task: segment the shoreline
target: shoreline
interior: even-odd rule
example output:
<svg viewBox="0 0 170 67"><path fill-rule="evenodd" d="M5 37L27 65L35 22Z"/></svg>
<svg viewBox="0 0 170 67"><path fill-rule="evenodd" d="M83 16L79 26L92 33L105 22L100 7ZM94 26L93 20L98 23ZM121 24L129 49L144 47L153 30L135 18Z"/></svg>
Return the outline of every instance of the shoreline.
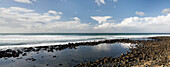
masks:
<svg viewBox="0 0 170 67"><path fill-rule="evenodd" d="M90 66L88 67L95 66L111 66L115 67L120 66L129 66L138 67L143 66L141 67L150 66L162 66L160 67L165 66L170 66L170 37L150 37L148 38L155 39L155 41L142 41L130 42L138 45L135 46L135 48L130 48L130 52L126 52L125 54L122 53L120 57L116 58L109 57L105 57L101 59L99 59L94 62L89 61L88 63L81 63L75 66L80 67L84 66L82 67ZM128 42L127 40L126 42Z"/></svg>
<svg viewBox="0 0 170 67"><path fill-rule="evenodd" d="M169 65L169 57L170 55L166 53L170 52L168 49L170 49L170 37L167 37L163 36L161 37L148 37L148 39L154 39L152 40L140 40L122 39L115 39L99 41L89 42L71 43L66 44L62 45L59 45L43 46L34 47L24 48L16 50L9 49L5 50L0 50L0 58L5 58L14 57L18 58L20 55L25 56L27 56L27 53L30 52L38 52L42 50L50 52L58 51L63 50L68 48L69 49L75 49L79 46L94 46L103 43L124 43L139 44L134 47L136 48L130 48L130 52L126 52L126 54L121 54L121 56L117 58L107 57L100 59L96 60L96 62L90 62L90 61L87 63L81 63L75 66L80 66L78 67L85 66L139 66L141 65L150 66L149 63L151 62L153 66L154 65L159 65L157 66L165 65ZM36 59L32 58L28 58L28 60L36 61ZM154 63L152 61L157 62L153 64ZM157 63L160 62L161 62L161 64Z"/></svg>

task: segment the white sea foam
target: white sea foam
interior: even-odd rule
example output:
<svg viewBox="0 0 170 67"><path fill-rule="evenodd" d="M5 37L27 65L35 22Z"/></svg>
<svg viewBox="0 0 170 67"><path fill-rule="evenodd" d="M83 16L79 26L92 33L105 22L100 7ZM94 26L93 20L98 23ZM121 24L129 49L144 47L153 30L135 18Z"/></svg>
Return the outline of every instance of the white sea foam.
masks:
<svg viewBox="0 0 170 67"><path fill-rule="evenodd" d="M54 45L59 45L66 44L70 42L76 43L75 42L95 41L109 39L115 39L130 38L143 38L150 37L165 36L170 36L170 35L94 35L96 36L89 35L91 36L85 35L80 35L82 36L74 35L0 35L0 48L9 48L24 47L32 47L39 46Z"/></svg>

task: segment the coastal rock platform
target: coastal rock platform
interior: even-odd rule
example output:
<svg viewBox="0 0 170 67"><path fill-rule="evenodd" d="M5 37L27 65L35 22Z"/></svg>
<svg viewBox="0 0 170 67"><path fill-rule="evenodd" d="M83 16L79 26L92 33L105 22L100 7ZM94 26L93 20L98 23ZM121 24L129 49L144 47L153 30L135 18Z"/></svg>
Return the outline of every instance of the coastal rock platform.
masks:
<svg viewBox="0 0 170 67"><path fill-rule="evenodd" d="M106 40L90 42L71 43L70 43L62 45L58 45L44 46L31 47L27 47L20 49L15 50L13 49L0 50L0 58L7 58L14 57L12 58L22 59L21 55L22 56L27 56L29 52L37 52L38 55L38 52L43 50L49 52L60 51L66 49L77 49L78 46L93 46L104 43L127 43L136 44L135 46L131 45L132 46L128 49L131 50L125 53L122 53L121 56L120 56L116 58L110 57L106 57L99 59L95 61L89 61L86 63L80 63L74 66L77 67L100 67L104 66L109 67L128 67L132 66L136 67L141 66L170 66L170 37L149 37L148 40L142 40L124 39L116 39ZM34 58L27 58L26 61L36 61L36 59ZM54 59L57 56L53 56ZM64 64L60 64L61 67ZM49 64L45 65L48 66L48 65Z"/></svg>
<svg viewBox="0 0 170 67"><path fill-rule="evenodd" d="M76 66L77 67L94 67L92 66L101 67L105 66L108 67L131 67L129 66L138 67L145 67L150 66L148 67L153 67L157 66L166 67L170 66L170 37L151 37L149 38L154 40L144 41L146 40L141 41L135 40L137 41L127 40L120 41L122 40L119 41L127 43L131 43L138 44L134 47L130 48L130 52L126 52L125 54L121 54L121 56L117 58L107 57L105 57L101 59L99 59L94 62L89 61L88 63L81 63Z"/></svg>

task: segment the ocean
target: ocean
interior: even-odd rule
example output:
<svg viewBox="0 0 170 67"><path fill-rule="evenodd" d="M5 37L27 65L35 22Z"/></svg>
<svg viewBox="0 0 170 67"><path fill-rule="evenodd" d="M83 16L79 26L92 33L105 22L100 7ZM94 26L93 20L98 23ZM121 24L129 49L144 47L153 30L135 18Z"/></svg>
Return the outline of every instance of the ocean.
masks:
<svg viewBox="0 0 170 67"><path fill-rule="evenodd" d="M17 57L0 58L0 67L48 67L46 66L53 67L63 67L72 67L80 63L86 63L90 61L92 61L92 62L105 57L109 57L116 58L120 56L123 53L129 52L130 45L134 46L137 44L127 43L103 43L96 45L83 45L77 46L74 48L67 48L60 50L52 49L52 51L49 51L49 47L47 50L43 49L42 49L38 51L31 50L27 52L27 51L21 48L26 47L44 46L51 45L62 45L66 44L70 42L76 42L95 41L109 39L120 39L125 38L138 39L146 39L146 37L166 36L170 36L170 33L24 33L16 34L13 33L9 34L0 34L0 49L3 53L3 50L10 48L10 49L14 49L15 51L20 50L24 53L22 54L21 54ZM30 58L37 59L33 61L29 60L26 60ZM26 56L22 55L26 52Z"/></svg>
<svg viewBox="0 0 170 67"><path fill-rule="evenodd" d="M70 42L72 43L79 42L95 41L109 39L114 39L131 38L144 38L148 37L163 36L170 36L170 33L1 33L0 36L0 47L1 49L5 48L9 48L26 47L42 46L51 45L61 45L66 44Z"/></svg>

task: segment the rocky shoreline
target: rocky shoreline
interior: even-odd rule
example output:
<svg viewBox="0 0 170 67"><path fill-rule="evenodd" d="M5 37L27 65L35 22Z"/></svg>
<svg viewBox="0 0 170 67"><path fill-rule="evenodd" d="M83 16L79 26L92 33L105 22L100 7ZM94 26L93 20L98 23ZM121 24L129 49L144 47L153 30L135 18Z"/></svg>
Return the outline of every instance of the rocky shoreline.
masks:
<svg viewBox="0 0 170 67"><path fill-rule="evenodd" d="M37 55L39 51L46 51L51 52L58 51L66 49L75 49L79 46L94 46L103 43L117 43L117 42L121 43L125 43L138 44L135 47L131 46L130 51L131 52L126 52L125 54L121 54L121 56L117 58L107 57L105 57L101 59L96 60L95 62L90 61L86 63L81 63L75 66L78 67L84 67L103 66L114 66L112 67L121 66L162 66L160 65L166 66L170 65L170 45L170 37L151 37L147 39L153 39L151 40L141 40L123 39L119 39L107 40L99 41L89 42L71 43L66 44L62 45L58 45L44 46L32 47L19 49L15 50L11 49L4 50L0 50L0 58L8 58L13 57L18 59L22 59L23 58L21 56L27 56L27 53L32 52L37 52ZM26 61L30 60L32 61L36 61L36 59L34 58L27 58ZM62 67L62 64L61 65Z"/></svg>
<svg viewBox="0 0 170 67"><path fill-rule="evenodd" d="M149 66L153 67L162 66L160 67L168 66L166 67L170 66L170 37L150 37L150 39L154 39L154 41L133 41L129 40L131 41L126 40L122 42L128 43L132 43L137 44L135 47L136 48L130 48L130 52L126 52L126 54L121 54L121 56L117 58L107 57L105 57L101 59L99 59L94 62L89 61L88 63L81 63L76 66L77 67L95 67L93 66L98 67L106 66L109 67L107 66L118 67L128 67L132 66L137 67L142 67L140 66L144 67Z"/></svg>
<svg viewBox="0 0 170 67"><path fill-rule="evenodd" d="M111 40L105 40L101 41L87 42L74 43L70 43L62 45L58 45L44 46L30 47L19 49L15 50L9 49L4 50L0 50L0 58L11 57L19 57L20 55L25 56L26 56L28 52L38 52L42 50L45 51L51 52L58 51L66 49L75 49L79 46L93 46L103 43L116 43L117 42L124 43L122 42L127 43L135 43L135 41L128 39L115 39Z"/></svg>

